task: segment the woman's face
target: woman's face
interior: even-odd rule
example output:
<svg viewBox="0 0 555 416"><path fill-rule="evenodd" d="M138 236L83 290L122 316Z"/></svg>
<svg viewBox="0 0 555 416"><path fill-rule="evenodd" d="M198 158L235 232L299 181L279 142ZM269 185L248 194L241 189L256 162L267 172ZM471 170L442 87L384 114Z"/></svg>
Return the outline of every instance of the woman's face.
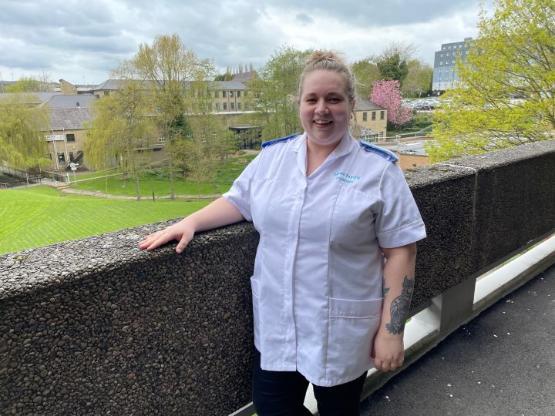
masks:
<svg viewBox="0 0 555 416"><path fill-rule="evenodd" d="M342 76L336 72L325 70L317 70L307 74L302 85L302 93L299 106L300 120L309 140L318 145L327 146L337 144L347 131L353 104L349 101L346 91L346 83Z"/></svg>

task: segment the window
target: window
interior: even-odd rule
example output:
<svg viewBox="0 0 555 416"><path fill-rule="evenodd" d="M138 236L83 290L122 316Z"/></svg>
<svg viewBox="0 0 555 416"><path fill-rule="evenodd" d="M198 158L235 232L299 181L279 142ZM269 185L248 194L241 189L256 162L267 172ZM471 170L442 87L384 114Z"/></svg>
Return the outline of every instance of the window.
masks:
<svg viewBox="0 0 555 416"><path fill-rule="evenodd" d="M240 98L241 96L241 91L237 91L237 97Z"/></svg>
<svg viewBox="0 0 555 416"><path fill-rule="evenodd" d="M237 105L237 109L240 110L241 110L241 103L238 103Z"/></svg>
<svg viewBox="0 0 555 416"><path fill-rule="evenodd" d="M230 91L229 94L230 97L233 97L234 96L234 92L232 91Z"/></svg>
<svg viewBox="0 0 555 416"><path fill-rule="evenodd" d="M385 116L385 111L380 111L380 120L384 120Z"/></svg>
<svg viewBox="0 0 555 416"><path fill-rule="evenodd" d="M367 112L363 112L363 121L367 121Z"/></svg>
<svg viewBox="0 0 555 416"><path fill-rule="evenodd" d="M60 162L65 162L65 154L63 153L58 153L57 155L59 163Z"/></svg>
<svg viewBox="0 0 555 416"><path fill-rule="evenodd" d="M66 134L66 141L69 142L75 142L75 135L73 134Z"/></svg>
<svg viewBox="0 0 555 416"><path fill-rule="evenodd" d="M373 110L371 118L373 121L376 120L376 112L374 111Z"/></svg>
<svg viewBox="0 0 555 416"><path fill-rule="evenodd" d="M234 102L231 102L230 105L230 109L232 110L236 109L234 107Z"/></svg>
<svg viewBox="0 0 555 416"><path fill-rule="evenodd" d="M227 103L223 103L223 110L226 111L227 109Z"/></svg>
<svg viewBox="0 0 555 416"><path fill-rule="evenodd" d="M109 91L103 91L103 95L106 96L110 95L109 94Z"/></svg>
<svg viewBox="0 0 555 416"><path fill-rule="evenodd" d="M223 92L222 90L222 97L224 97L224 99L227 95L225 94L228 93L224 90Z"/></svg>

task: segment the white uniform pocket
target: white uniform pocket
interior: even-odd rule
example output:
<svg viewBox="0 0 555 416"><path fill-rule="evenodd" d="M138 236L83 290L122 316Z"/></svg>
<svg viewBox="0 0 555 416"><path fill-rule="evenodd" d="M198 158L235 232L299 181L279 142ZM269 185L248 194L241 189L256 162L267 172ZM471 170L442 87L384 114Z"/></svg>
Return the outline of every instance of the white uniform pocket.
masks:
<svg viewBox="0 0 555 416"><path fill-rule="evenodd" d="M350 375L353 379L359 376L373 365L370 356L374 336L379 325L382 307L382 298L366 300L357 300L329 298L329 325L327 371L327 378L340 378Z"/></svg>

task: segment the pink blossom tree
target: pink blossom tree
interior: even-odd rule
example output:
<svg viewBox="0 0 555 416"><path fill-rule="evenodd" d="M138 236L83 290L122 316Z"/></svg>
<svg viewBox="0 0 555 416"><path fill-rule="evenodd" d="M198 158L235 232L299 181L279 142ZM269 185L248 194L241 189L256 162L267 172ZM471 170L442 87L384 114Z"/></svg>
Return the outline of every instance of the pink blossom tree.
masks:
<svg viewBox="0 0 555 416"><path fill-rule="evenodd" d="M386 109L388 122L396 126L401 126L412 120L412 112L410 108L404 107L402 106L401 101L400 84L398 80L380 80L374 82L370 99L373 103Z"/></svg>

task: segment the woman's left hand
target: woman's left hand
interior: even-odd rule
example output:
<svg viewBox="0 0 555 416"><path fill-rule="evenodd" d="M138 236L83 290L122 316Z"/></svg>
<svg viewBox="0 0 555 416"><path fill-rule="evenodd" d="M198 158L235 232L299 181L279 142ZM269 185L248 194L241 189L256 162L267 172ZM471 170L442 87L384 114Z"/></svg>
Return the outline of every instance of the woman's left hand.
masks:
<svg viewBox="0 0 555 416"><path fill-rule="evenodd" d="M375 368L380 371L392 371L402 366L404 359L404 347L402 335L393 335L384 333L379 330L374 339L371 357L373 359Z"/></svg>

